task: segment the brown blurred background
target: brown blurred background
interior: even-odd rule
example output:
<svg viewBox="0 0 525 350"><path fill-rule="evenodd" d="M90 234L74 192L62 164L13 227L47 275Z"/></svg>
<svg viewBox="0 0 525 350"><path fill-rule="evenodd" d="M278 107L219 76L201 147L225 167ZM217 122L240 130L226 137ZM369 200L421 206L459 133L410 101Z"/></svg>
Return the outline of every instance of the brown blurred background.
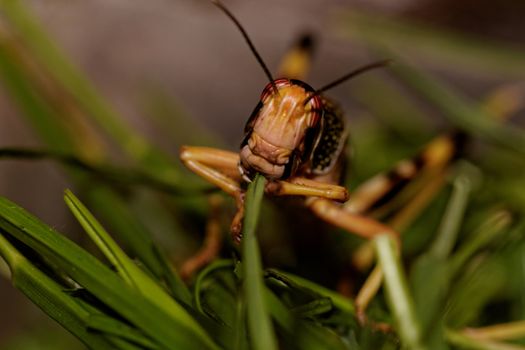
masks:
<svg viewBox="0 0 525 350"><path fill-rule="evenodd" d="M168 136L155 130L144 111L145 96L151 88L161 88L189 115L222 138L229 147L235 149L241 137L244 123L255 105L266 78L237 31L229 20L207 1L155 0L144 1L132 0L37 0L29 2L53 38L86 73L94 82L100 91L131 124L172 154L178 152ZM275 0L259 1L223 0L243 24L270 68L275 70L281 56L300 32L311 31L317 37L318 49L309 82L315 87L324 84L371 58L345 37L339 25L340 15L349 9L355 8L402 19L410 18L421 23L457 31L525 49L525 2L512 0L493 1L415 0L386 1L382 0L355 1L333 0ZM20 204L59 230L67 231L76 229L62 201L63 189L69 186L57 165L45 162L1 161L0 166L0 194ZM48 324L52 324L4 279L0 279L0 348L12 337L41 326L42 318ZM0 146L38 146L39 142L0 88ZM463 74L453 67L430 60L425 68L448 78L455 77L455 83L471 96L479 96L490 86L499 82L500 78L490 74ZM349 87L345 85L330 92L348 111L358 107L348 96Z"/></svg>

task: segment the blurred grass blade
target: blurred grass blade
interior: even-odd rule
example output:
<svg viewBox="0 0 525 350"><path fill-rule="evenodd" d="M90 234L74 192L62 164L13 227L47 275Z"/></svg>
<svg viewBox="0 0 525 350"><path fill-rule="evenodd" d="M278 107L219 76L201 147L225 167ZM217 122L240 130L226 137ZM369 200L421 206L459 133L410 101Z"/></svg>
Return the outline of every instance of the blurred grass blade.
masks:
<svg viewBox="0 0 525 350"><path fill-rule="evenodd" d="M345 12L341 18L345 21L341 24L345 33L352 37L356 37L383 46L388 47L393 51L403 55L407 58L416 56L444 64L448 67L456 67L457 71L466 72L472 72L478 75L488 75L499 78L503 75L513 78L525 77L525 51L522 47L507 45L484 38L466 35L444 28L432 27L425 23L405 19L398 17L391 17L353 10Z"/></svg>
<svg viewBox="0 0 525 350"><path fill-rule="evenodd" d="M168 312L175 319L191 327L195 333L200 334L206 339L207 335L191 316L155 282L143 271L125 254L88 210L71 191L66 190L65 195L65 199L66 203L84 229L110 262L112 263L121 277L129 284L138 290L153 303Z"/></svg>
<svg viewBox="0 0 525 350"><path fill-rule="evenodd" d="M145 86L143 94L143 107L145 114L151 117L151 120L159 131L166 133L166 136L176 141L179 146L183 144L198 145L210 147L217 147L221 148L225 147L224 141L219 139L217 135L203 125L186 113L182 108L182 104L177 101L175 97L168 93L168 89L157 85L150 84ZM191 134L186 131L191 129Z"/></svg>
<svg viewBox="0 0 525 350"><path fill-rule="evenodd" d="M477 252L484 247L498 240L501 236L509 228L512 221L510 214L505 211L498 211L490 214L469 237L458 249L449 262L451 273L455 274L459 272L461 267Z"/></svg>
<svg viewBox="0 0 525 350"><path fill-rule="evenodd" d="M336 292L329 289L325 287L319 285L313 282L290 273L281 271L276 269L267 269L268 273L272 276L276 276L280 279L285 279L291 281L295 284L304 288L310 289L317 294L325 297L330 298L334 306L350 314L355 314L355 308L353 302L349 299Z"/></svg>
<svg viewBox="0 0 525 350"><path fill-rule="evenodd" d="M49 38L33 16L25 3L19 0L0 0L0 9L4 17L25 47L20 46L20 50L28 50L24 54L35 62L29 62L36 66L41 66L39 70L50 76L48 80L55 85L50 87L61 92L67 88L67 93L60 97L66 100L76 108L84 112L82 116L90 118L109 135L124 152L139 163L153 176L166 181L187 186L202 183L193 177L189 177L183 172L180 163L174 162L163 152L151 145L138 133L126 125L104 99L99 95L94 87Z"/></svg>
<svg viewBox="0 0 525 350"><path fill-rule="evenodd" d="M469 328L464 331L471 336L478 339L497 340L503 340L520 339L525 337L525 320L507 323L499 324L477 328Z"/></svg>
<svg viewBox="0 0 525 350"><path fill-rule="evenodd" d="M447 263L450 253L455 245L466 207L469 196L474 180L473 170L465 164L458 176L454 179L452 192L433 244L423 255L418 258L413 267L411 275L411 280L417 316L421 323L423 333L428 336L433 336L443 342L443 336L434 330L440 326L451 276Z"/></svg>
<svg viewBox="0 0 525 350"><path fill-rule="evenodd" d="M391 81L374 75L368 75L365 79L361 80L359 84L352 89L352 96L362 103L371 114L381 122L381 126L386 126L388 131L393 131L396 136L400 136L404 142L409 142L413 145L418 145L422 144L431 138L431 132L428 123L426 122L428 117L409 95L400 90L398 86ZM377 103L377 96L382 96L381 103ZM392 160L399 160L395 158Z"/></svg>
<svg viewBox="0 0 525 350"><path fill-rule="evenodd" d="M256 230L259 217L260 208L263 197L266 180L263 176L257 175L254 181L249 185L246 196L245 207L245 216L243 226L242 251L243 260L242 271L244 295L246 301L247 307L246 307L250 340L253 348L257 350L274 350L278 349L273 326L266 307L266 302L264 298L264 290L263 273L261 265L261 259L256 234Z"/></svg>
<svg viewBox="0 0 525 350"><path fill-rule="evenodd" d="M436 106L451 123L468 132L482 137L519 154L525 156L525 131L519 129L510 125L500 123L494 119L486 112L475 103L471 102L464 96L450 86L425 73L405 64L399 63L391 66L391 70L404 82L413 88L415 92Z"/></svg>
<svg viewBox="0 0 525 350"><path fill-rule="evenodd" d="M25 44L29 46L34 56L39 60L43 62L48 72L64 86L88 112L90 116L94 117L121 145L131 153L143 153L146 147L143 141L126 128L116 115L106 103L98 94L95 89L63 54L60 50L47 36L36 20L31 14L24 1L16 0L1 0L0 7L3 15L9 22Z"/></svg>
<svg viewBox="0 0 525 350"><path fill-rule="evenodd" d="M122 168L107 164L97 163L87 161L70 152L65 152L41 149L5 147L0 149L0 159L39 160L52 160L82 171L87 175L116 184L142 186L173 195L180 196L198 195L210 190L210 186L189 187L152 176L152 175L139 169L129 168Z"/></svg>
<svg viewBox="0 0 525 350"><path fill-rule="evenodd" d="M265 300L269 311L272 317L276 322L285 332L287 336L284 338L284 342L287 342L287 348L292 348L304 350L328 349L339 350L348 349L345 343L336 333L329 329L321 326L313 322L308 322L303 320L297 319L294 315L272 291L265 287Z"/></svg>
<svg viewBox="0 0 525 350"><path fill-rule="evenodd" d="M0 40L0 73L3 84L23 113L30 121L33 127L52 150L59 151L70 151L75 148L73 142L64 126L56 121L55 117L55 113L43 99L35 92L30 80L18 66L12 57L10 57L8 48L6 43Z"/></svg>
<svg viewBox="0 0 525 350"><path fill-rule="evenodd" d="M464 172L459 174L453 182L453 191L437 233L434 241L430 249L430 253L441 259L446 259L451 252L455 244L466 208L469 197L473 184L472 174L469 177L468 171L472 172L474 170L466 168Z"/></svg>
<svg viewBox="0 0 525 350"><path fill-rule="evenodd" d="M383 271L387 297L390 308L396 321L396 329L405 347L412 350L421 350L426 349L422 343L421 325L416 318L414 304L409 292L406 280L397 251L395 241L388 235L379 235L374 241L379 263Z"/></svg>
<svg viewBox="0 0 525 350"><path fill-rule="evenodd" d="M79 305L69 294L64 291L64 287L52 280L36 267L28 260L4 237L0 228L0 254L6 261L11 271L11 278L13 285L23 293L34 303L44 311L44 312L77 337L87 346L94 349L113 349L112 345L102 334L89 332L87 326L87 321L90 315L89 312Z"/></svg>
<svg viewBox="0 0 525 350"><path fill-rule="evenodd" d="M501 257L492 255L489 258L487 253L484 257L481 256L474 260L461 271L468 271L468 273L458 274L454 282L453 288L451 287L446 309L445 320L448 327L458 328L467 326L478 320L484 309L499 295L504 292L509 278L509 271L504 265Z"/></svg>
<svg viewBox="0 0 525 350"><path fill-rule="evenodd" d="M448 341L459 348L463 349L482 350L525 350L525 346L514 344L498 342L493 341L476 339L467 335L462 332L450 330L447 330L446 334Z"/></svg>
<svg viewBox="0 0 525 350"><path fill-rule="evenodd" d="M330 298L320 298L322 299L317 299L302 305L296 307L291 311L300 317L303 318L311 318L328 312L332 310L333 306L332 302Z"/></svg>
<svg viewBox="0 0 525 350"><path fill-rule="evenodd" d="M165 310L152 302L127 285L111 270L74 243L65 238L13 203L0 196L0 228L33 249L85 288L96 297L116 311L120 315L142 330L165 349L216 349L217 347L208 337L204 337L195 329L194 322L184 323L185 316L181 314L174 318L172 313Z"/></svg>

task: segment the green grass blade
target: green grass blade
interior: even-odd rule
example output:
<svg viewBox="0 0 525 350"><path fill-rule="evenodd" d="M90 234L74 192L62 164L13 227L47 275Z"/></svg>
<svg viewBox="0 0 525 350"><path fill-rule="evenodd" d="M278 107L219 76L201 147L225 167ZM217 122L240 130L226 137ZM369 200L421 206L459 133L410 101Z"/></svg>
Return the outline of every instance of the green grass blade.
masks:
<svg viewBox="0 0 525 350"><path fill-rule="evenodd" d="M225 259L221 259L211 263L202 270L198 275L195 281L194 285L193 298L196 309L201 313L205 314L202 304L201 294L203 289L204 280L211 274L216 271L220 269L233 269L234 265L233 261Z"/></svg>
<svg viewBox="0 0 525 350"><path fill-rule="evenodd" d="M417 319L412 298L409 292L405 275L401 266L401 263L394 240L389 235L379 235L374 241L379 263L383 271L387 297L390 308L396 321L396 329L405 347L412 350L421 350L426 349L422 342L421 325Z"/></svg>
<svg viewBox="0 0 525 350"><path fill-rule="evenodd" d="M455 244L466 208L470 193L474 184L473 183L473 178L466 173L462 173L457 176L453 183L453 191L435 239L430 249L430 253L441 259L446 259L450 254ZM474 171L470 168L470 172Z"/></svg>
<svg viewBox="0 0 525 350"><path fill-rule="evenodd" d="M90 316L89 312L77 303L69 294L64 291L64 287L54 281L37 268L28 260L2 235L2 231L0 229L0 254L8 264L11 271L11 278L14 286L22 292L35 304L40 308L49 316L78 338L87 346L94 349L113 349L111 343L101 334L93 333L88 331L87 323Z"/></svg>
<svg viewBox="0 0 525 350"><path fill-rule="evenodd" d="M95 177L100 180L102 180L119 185L138 186L142 186L162 192L177 196L181 196L198 195L210 190L210 186L187 187L155 177L148 173L139 169L118 167L107 164L90 162L70 152L65 152L41 149L25 148L6 147L0 149L0 158L24 160L50 160L58 162L66 166L83 171L88 175Z"/></svg>
<svg viewBox="0 0 525 350"><path fill-rule="evenodd" d="M117 233L119 238L144 265L158 278L164 280L175 298L179 301L188 305L192 305L191 295L187 287L174 270L167 259L154 242L148 230L142 223L138 217L132 213L127 204L119 195L112 190L106 187L99 186L88 193L90 202L95 207L105 220Z"/></svg>
<svg viewBox="0 0 525 350"><path fill-rule="evenodd" d="M248 188L246 196L242 246L243 260L242 272L244 295L247 306L247 310L248 328L252 347L257 350L270 350L277 349L277 342L272 324L266 306L266 302L264 298L264 290L263 273L261 265L261 259L256 234L256 230L259 217L259 213L264 191L266 181L264 177L258 175Z"/></svg>
<svg viewBox="0 0 525 350"><path fill-rule="evenodd" d="M25 44L29 47L33 55L44 64L48 72L64 86L68 88L68 90L91 116L95 118L127 151L134 153L143 153L146 147L145 142L132 133L119 119L114 112L98 94L95 89L63 54L60 50L48 37L32 15L23 1L17 0L1 0L0 7L3 15L9 22Z"/></svg>
<svg viewBox="0 0 525 350"><path fill-rule="evenodd" d="M512 221L510 214L504 211L498 211L490 214L469 237L458 249L449 262L451 271L454 274L459 273L461 267L477 252L484 247L496 241L505 233L506 233Z"/></svg>
<svg viewBox="0 0 525 350"><path fill-rule="evenodd" d="M411 281L416 308L417 316L421 324L424 334L439 339L443 344L444 336L435 330L441 329L440 325L443 315L444 305L449 288L451 276L447 261L452 250L455 245L471 190L475 182L475 174L473 169L469 167L463 167L453 183L453 189L433 243L426 253L419 257L412 268Z"/></svg>
<svg viewBox="0 0 525 350"><path fill-rule="evenodd" d="M459 331L447 330L446 335L449 342L454 345L458 348L462 349L481 350L525 350L525 346L514 344L500 342L481 339L477 339L468 336Z"/></svg>
<svg viewBox="0 0 525 350"><path fill-rule="evenodd" d="M148 143L140 134L125 124L111 107L97 92L95 88L89 81L67 58L55 44L51 41L23 1L17 0L0 0L0 9L3 15L24 46L22 49L26 50L25 56L29 57L35 61L31 64L41 66L41 71L49 75L52 81L56 82L59 89L66 89L68 93L65 97L89 117L114 140L119 147L153 176L163 181L181 184L185 186L202 183L182 172L182 165L174 161L162 151Z"/></svg>
<svg viewBox="0 0 525 350"><path fill-rule="evenodd" d="M479 136L515 152L521 155L525 155L525 131L519 129L506 124L499 123L484 111L475 103L470 101L464 96L450 86L412 67L401 63L397 63L391 67L392 71L407 84L412 87L414 91L437 107L450 122L462 129Z"/></svg>
<svg viewBox="0 0 525 350"><path fill-rule="evenodd" d="M214 349L218 348L208 339L196 332L192 324L181 322L182 317L173 318L171 313L159 307L127 285L111 270L81 248L41 222L13 203L0 196L0 228L33 249L67 274L99 299L133 324L142 330L162 347L168 349Z"/></svg>
<svg viewBox="0 0 525 350"><path fill-rule="evenodd" d="M371 74L366 76L351 90L353 98L357 99L372 115L374 119L378 119L386 131L394 132L396 137L401 137L403 141L408 142L412 145L419 145L431 138L431 131L427 121L428 116L415 102L409 95L399 89L399 86L393 82L382 77ZM381 96L381 103L377 103L377 96ZM353 135L352 140L356 137L360 135ZM367 118L366 122L371 122ZM394 157L394 161L399 159Z"/></svg>
<svg viewBox="0 0 525 350"><path fill-rule="evenodd" d="M290 347L303 350L327 349L340 350L347 349L343 341L336 333L329 329L312 322L305 321L297 318L271 290L265 287L265 299L269 312L278 325L283 329L285 333L284 341Z"/></svg>
<svg viewBox="0 0 525 350"><path fill-rule="evenodd" d="M99 248L116 269L120 276L129 284L140 291L143 295L160 308L165 310L175 319L184 324L190 326L195 333L200 334L205 340L208 336L204 331L192 317L154 281L129 258L121 249L84 205L78 199L71 191L67 190L65 194L65 200L68 206L84 229Z"/></svg>
<svg viewBox="0 0 525 350"><path fill-rule="evenodd" d="M118 246L95 218L70 190L65 191L64 199L70 210L77 219L88 235L94 242L118 273L127 283L135 288L140 289L140 286L137 280L138 268L126 255Z"/></svg>
<svg viewBox="0 0 525 350"><path fill-rule="evenodd" d="M63 125L56 121L55 117L55 113L33 88L31 82L17 64L15 58L11 57L6 43L0 42L0 74L3 84L7 89L12 99L16 102L23 114L30 122L41 138L48 144L51 149L59 151L71 151L74 147L74 143L65 129Z"/></svg>
<svg viewBox="0 0 525 350"><path fill-rule="evenodd" d="M395 18L353 10L344 13L341 18L345 21L341 24L345 33L352 37L356 37L383 46L388 47L393 51L403 55L407 58L420 56L438 63L453 67L462 72L469 71L476 74L489 75L499 78L503 75L512 79L519 77L525 77L525 51L522 47L508 45L482 38L459 33L448 29L430 26L426 23L408 20L397 17Z"/></svg>
<svg viewBox="0 0 525 350"><path fill-rule="evenodd" d="M268 269L267 271L276 276L280 276L285 278L291 281L297 285L311 290L316 293L320 295L331 299L334 306L350 314L355 315L355 307L352 301L338 293L325 287L319 285L311 281L306 279L287 272L282 271L274 269Z"/></svg>

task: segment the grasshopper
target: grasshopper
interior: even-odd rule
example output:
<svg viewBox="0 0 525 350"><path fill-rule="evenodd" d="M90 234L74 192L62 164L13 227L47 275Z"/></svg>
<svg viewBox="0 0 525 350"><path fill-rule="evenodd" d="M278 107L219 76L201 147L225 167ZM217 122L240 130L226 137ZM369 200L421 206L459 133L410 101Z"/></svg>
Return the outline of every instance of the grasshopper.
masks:
<svg viewBox="0 0 525 350"><path fill-rule="evenodd" d="M259 101L246 123L239 153L206 147L182 146L180 158L186 167L234 198L237 205L237 212L232 221L231 229L233 241L240 242L246 184L258 173L267 178L266 193L271 196L299 196L304 198L304 205L322 220L365 239L370 239L380 234L389 234L399 239L395 229L366 215L368 211L374 208L403 188L410 180L423 171L444 168L455 156L460 138L456 132L436 138L425 147L414 158L401 161L389 172L375 176L358 188L350 195L342 183L347 157L346 153L349 129L341 109L335 102L324 96L324 92L360 74L389 64L388 60L377 61L354 70L316 90L302 80L311 50L311 41L306 37L286 56L279 72L279 78L274 79L243 27L230 11L218 0L211 1L226 14L238 28L269 80L260 97ZM217 255L218 246L216 238L208 240L207 247L184 264L180 271L186 278Z"/></svg>

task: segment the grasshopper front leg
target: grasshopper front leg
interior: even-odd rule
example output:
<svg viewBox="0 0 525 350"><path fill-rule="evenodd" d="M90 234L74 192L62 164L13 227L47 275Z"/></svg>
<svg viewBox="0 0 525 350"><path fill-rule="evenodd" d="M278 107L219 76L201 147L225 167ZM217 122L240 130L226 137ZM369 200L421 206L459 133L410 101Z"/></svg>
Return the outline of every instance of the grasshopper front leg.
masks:
<svg viewBox="0 0 525 350"><path fill-rule="evenodd" d="M244 192L241 187L240 183L241 179L237 168L239 161L239 155L236 153L213 148L204 147L182 146L180 153L180 159L186 167L207 181L215 185L235 199L237 206L237 212L232 223L232 236L234 241L238 242L240 238L240 231L244 209ZM218 229L218 225L209 222L207 229L204 246L193 256L188 259L183 265L181 269L182 276L187 278L215 258L219 253L221 246L221 236ZM216 221L217 219L214 214L214 203L212 203L212 214L211 221Z"/></svg>
<svg viewBox="0 0 525 350"><path fill-rule="evenodd" d="M232 232L235 241L239 241L244 207L244 192L241 186L242 179L238 170L239 158L239 154L214 148L202 147L182 146L180 157L185 166L207 181L215 185L225 192L235 198L238 210L232 224ZM287 181L279 180L269 181L266 188L266 192L273 195L282 196L313 196L343 202L348 199L348 192L344 187L320 182L300 177L296 177Z"/></svg>
<svg viewBox="0 0 525 350"><path fill-rule="evenodd" d="M236 153L208 147L204 147L182 146L180 153L180 158L184 165L192 171L207 181L217 186L222 190L235 198L239 196L242 191L240 184L240 177L237 168L239 161L239 155Z"/></svg>
<svg viewBox="0 0 525 350"><path fill-rule="evenodd" d="M232 221L231 228L232 240L240 244L242 223L244 212L244 191L241 185L242 179L238 169L239 154L214 148L202 147L182 146L180 157L185 166L207 181L215 185L235 199L237 207L237 211ZM269 181L266 188L267 193L278 196L294 196L298 195L325 201L313 204L314 212L319 212L319 216L329 222L326 218L333 216L331 210L326 211L326 207L337 206L331 201L345 202L348 198L348 191L343 187L300 177L296 177L285 181L281 180ZM220 249L220 236L215 234L206 236L205 245L198 253L184 264L184 273L186 278L214 258ZM370 230L375 229L370 222L374 220L359 217L357 225L352 226L351 232L355 232L363 236L371 236ZM356 215L347 213L346 217Z"/></svg>

